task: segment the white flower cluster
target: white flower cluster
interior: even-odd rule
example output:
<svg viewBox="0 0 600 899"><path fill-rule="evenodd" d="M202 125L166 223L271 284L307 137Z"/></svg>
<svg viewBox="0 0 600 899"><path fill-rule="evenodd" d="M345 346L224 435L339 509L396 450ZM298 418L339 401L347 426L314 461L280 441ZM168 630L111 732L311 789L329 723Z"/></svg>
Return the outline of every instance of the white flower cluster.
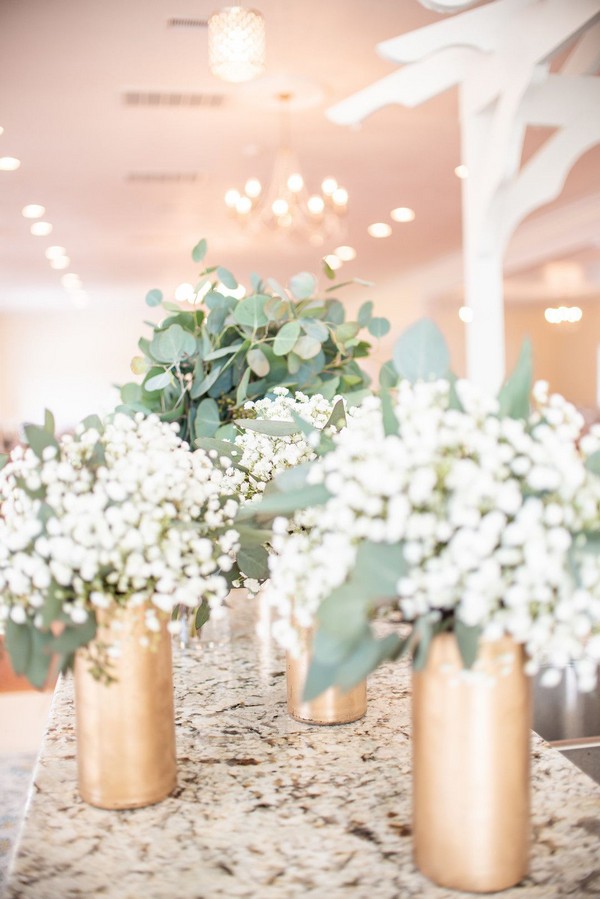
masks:
<svg viewBox="0 0 600 899"><path fill-rule="evenodd" d="M64 436L58 445L46 446L40 460L31 448L17 447L0 475L0 629L8 617L18 624L29 621L39 628L46 628L55 620L84 624L91 611L119 605L146 605L146 623L150 632L159 630L159 612L169 613L180 604L195 608L205 599L217 611L229 589L224 573L232 569L239 538L231 524L239 506L226 489L223 474L213 466L204 451L191 452L176 434L177 426L163 423L155 416L117 414L101 429L80 427L74 436Z"/></svg>
<svg viewBox="0 0 600 899"><path fill-rule="evenodd" d="M383 415L378 399L367 398L349 428L334 436L335 450L314 462L308 481L324 484L332 496L326 504L311 512L310 526L303 531L285 519L276 520L268 598L280 613L274 632L283 645L295 646L292 615L300 625L310 624L321 602L352 573L359 545L365 541L398 545L407 563L407 573L397 584L399 608L408 622L427 615L430 620L452 619L480 628L484 640L507 634L526 646L529 672L534 673L542 663L551 667L544 675L546 682L556 682L562 669L573 661L583 690L595 687L600 656L600 554L584 536L591 532L600 535L600 477L585 469L585 458L600 448L600 432L593 432L578 443L583 422L575 408L558 395L548 396L546 383L539 381L534 390L535 408L527 421L498 417L498 401L479 395L466 380L455 385L463 409L452 408L448 382L400 384L394 408L399 435L384 436Z"/></svg>
<svg viewBox="0 0 600 899"><path fill-rule="evenodd" d="M242 502L260 498L267 484L280 472L315 458L315 453L308 437L302 433L285 436L273 436L250 430L246 430L235 438L235 444L243 453L236 461L245 471L230 468L227 473L231 489L237 491ZM309 396L299 391L292 395L286 387L276 387L273 391L275 399L266 398L247 402L244 406L249 418L271 421L293 422L292 411L317 429L322 429L330 418L334 404L320 395Z"/></svg>

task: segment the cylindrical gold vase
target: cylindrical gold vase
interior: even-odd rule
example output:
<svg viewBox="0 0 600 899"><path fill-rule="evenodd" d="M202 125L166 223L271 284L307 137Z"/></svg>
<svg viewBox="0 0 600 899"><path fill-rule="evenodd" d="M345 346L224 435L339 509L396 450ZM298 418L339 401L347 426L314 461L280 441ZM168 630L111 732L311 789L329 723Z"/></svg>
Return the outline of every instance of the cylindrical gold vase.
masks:
<svg viewBox="0 0 600 899"><path fill-rule="evenodd" d="M100 616L96 640L106 644L119 643L120 655L111 661L110 674L117 680L109 685L97 680L90 674L88 653L85 649L77 651L75 666L75 689L79 794L89 804L106 809L129 809L154 804L164 799L176 787L176 762L171 648L171 639L164 621L160 633L150 637L150 646L141 645L140 638L149 636L144 621L144 608L133 608Z"/></svg>
<svg viewBox="0 0 600 899"><path fill-rule="evenodd" d="M302 645L299 658L288 654L287 661L287 706L289 715L299 721L311 724L324 725L346 724L357 720L365 716L367 705L367 692L366 679L345 693L336 687L329 688L315 699L308 701L303 700L304 687L311 660L312 630L306 629L301 632Z"/></svg>
<svg viewBox="0 0 600 899"><path fill-rule="evenodd" d="M500 891L517 883L527 874L529 839L529 785L531 690L524 668L523 648L509 638L481 644L476 666L465 673L454 634L445 634L434 637L425 670L413 672L413 835L415 863L430 880L446 888L476 892Z"/></svg>

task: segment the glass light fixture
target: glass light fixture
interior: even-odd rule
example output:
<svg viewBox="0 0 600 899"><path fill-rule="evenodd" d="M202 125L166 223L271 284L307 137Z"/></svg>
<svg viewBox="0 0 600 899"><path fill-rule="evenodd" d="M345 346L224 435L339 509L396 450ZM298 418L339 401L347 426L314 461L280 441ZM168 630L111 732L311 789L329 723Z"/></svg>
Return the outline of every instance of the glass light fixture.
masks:
<svg viewBox="0 0 600 899"><path fill-rule="evenodd" d="M50 260L53 259L66 256L66 249L61 246L51 246L46 249L45 254L46 258Z"/></svg>
<svg viewBox="0 0 600 899"><path fill-rule="evenodd" d="M390 215L393 220L400 223L406 223L414 221L416 217L414 210L408 207L397 207L391 211Z"/></svg>
<svg viewBox="0 0 600 899"><path fill-rule="evenodd" d="M20 160L14 157L7 156L3 157L0 157L0 171L14 171L18 169L21 164Z"/></svg>
<svg viewBox="0 0 600 899"><path fill-rule="evenodd" d="M386 223L378 222L372 224L368 226L367 230L370 236L376 238L385 238L390 236L392 232L391 226Z"/></svg>
<svg viewBox="0 0 600 899"><path fill-rule="evenodd" d="M470 307L462 305L458 312L458 316L463 323L467 324L472 322L474 317L473 311Z"/></svg>
<svg viewBox="0 0 600 899"><path fill-rule="evenodd" d="M321 246L326 238L332 241L343 237L342 219L346 212L349 200L348 191L331 176L325 178L318 193L310 194L295 155L291 147L289 113L294 94L283 92L276 95L281 111L280 142L271 179L264 188L257 177L248 178L242 193L232 188L225 194L225 202L231 212L245 227L258 229L265 227L273 231L306 238L313 246Z"/></svg>
<svg viewBox="0 0 600 899"><path fill-rule="evenodd" d="M357 254L356 251L353 247L347 245L343 245L336 248L334 252L337 257L343 262L347 262L351 261L355 259Z"/></svg>
<svg viewBox="0 0 600 899"><path fill-rule="evenodd" d="M31 234L35 236L46 236L50 234L53 230L52 225L48 222L40 221L32 224L30 228Z"/></svg>
<svg viewBox="0 0 600 899"><path fill-rule="evenodd" d="M342 265L342 260L335 254L329 254L324 257L324 262L328 265L331 270L335 271L339 269Z"/></svg>
<svg viewBox="0 0 600 899"><path fill-rule="evenodd" d="M466 165L462 164L456 166L454 170L455 174L459 179L463 180L468 177L468 170Z"/></svg>
<svg viewBox="0 0 600 899"><path fill-rule="evenodd" d="M33 219L41 217L45 211L45 207L41 205L37 204L29 204L22 208L22 214L25 218L29 218Z"/></svg>
<svg viewBox="0 0 600 899"><path fill-rule="evenodd" d="M260 12L241 6L226 6L209 17L208 24L209 69L214 75L226 81L236 83L252 80L265 69L265 31L264 20Z"/></svg>
<svg viewBox="0 0 600 899"><path fill-rule="evenodd" d="M58 256L50 260L50 267L56 270L60 270L68 268L70 264L70 259L66 256Z"/></svg>

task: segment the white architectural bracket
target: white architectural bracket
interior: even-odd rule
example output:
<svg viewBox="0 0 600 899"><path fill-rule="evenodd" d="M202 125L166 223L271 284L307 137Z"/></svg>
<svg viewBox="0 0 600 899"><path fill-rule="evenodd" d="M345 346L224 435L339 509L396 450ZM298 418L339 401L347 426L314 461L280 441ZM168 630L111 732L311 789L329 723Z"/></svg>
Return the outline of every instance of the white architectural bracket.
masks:
<svg viewBox="0 0 600 899"><path fill-rule="evenodd" d="M463 184L463 249L465 300L475 314L467 332L467 367L469 376L489 390L497 390L504 374L504 321L502 259L512 233L528 214L559 195L569 171L579 157L600 140L600 79L596 74L600 61L600 0L497 0L380 44L377 49L382 56L405 67L336 105L327 115L338 124L354 124L387 104L398 103L412 108L455 85L459 86L462 159L469 172ZM531 125L549 126L558 129L524 166L520 163L526 128ZM469 0L419 0L423 5L441 12L471 7ZM559 73L549 73L552 58L571 44L575 44Z"/></svg>

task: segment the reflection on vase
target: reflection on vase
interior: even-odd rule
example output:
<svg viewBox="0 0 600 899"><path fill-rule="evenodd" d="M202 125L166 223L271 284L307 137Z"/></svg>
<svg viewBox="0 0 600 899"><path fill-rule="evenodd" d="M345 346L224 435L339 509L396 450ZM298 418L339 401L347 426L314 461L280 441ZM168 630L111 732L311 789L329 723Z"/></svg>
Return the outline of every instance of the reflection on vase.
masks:
<svg viewBox="0 0 600 899"><path fill-rule="evenodd" d="M94 678L89 669L89 653L87 649L77 651L75 667L75 692L79 791L83 799L90 804L104 809L127 809L154 804L166 798L176 785L176 763L171 646L171 638L164 620L160 634L150 635L151 647L143 645L139 639L148 637L143 608L137 607L99 615L98 631L94 643L112 644L118 642L120 653L111 663L110 672L115 681L108 684Z"/></svg>
<svg viewBox="0 0 600 899"><path fill-rule="evenodd" d="M424 874L435 883L448 888L476 892L490 892L505 889L519 882L527 873L529 834L529 780L531 693L529 680L524 672L523 648L508 638L481 645L474 669L465 672L454 635L442 634L433 639L426 668L413 674L413 821L415 862Z"/></svg>

